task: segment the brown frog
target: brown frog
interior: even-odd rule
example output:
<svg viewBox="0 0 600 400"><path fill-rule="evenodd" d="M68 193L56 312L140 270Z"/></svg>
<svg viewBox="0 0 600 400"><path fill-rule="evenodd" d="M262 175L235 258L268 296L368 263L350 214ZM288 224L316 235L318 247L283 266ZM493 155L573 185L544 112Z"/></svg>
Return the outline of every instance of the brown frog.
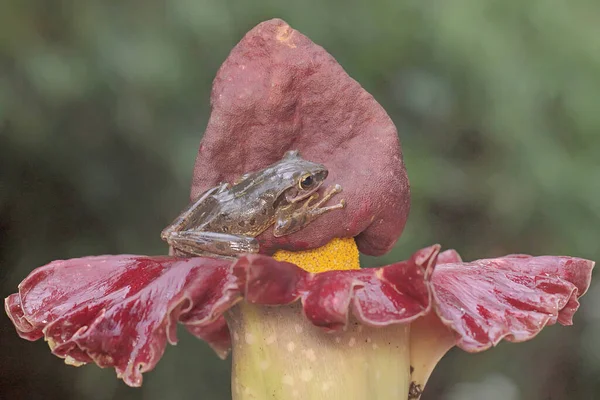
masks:
<svg viewBox="0 0 600 400"><path fill-rule="evenodd" d="M278 237L296 232L309 224L317 217L327 212L345 207L345 199L332 206L323 206L327 201L342 190L341 186L336 184L328 188L322 198L315 202L319 196L317 192L327 177L328 171L325 166L302 159L296 151L288 151L280 161L262 170L244 175L232 184L222 183L204 192L184 210L174 222L162 231L161 236L179 255L212 256L229 258L244 253L258 253L260 243L254 238L274 224L273 234Z"/></svg>

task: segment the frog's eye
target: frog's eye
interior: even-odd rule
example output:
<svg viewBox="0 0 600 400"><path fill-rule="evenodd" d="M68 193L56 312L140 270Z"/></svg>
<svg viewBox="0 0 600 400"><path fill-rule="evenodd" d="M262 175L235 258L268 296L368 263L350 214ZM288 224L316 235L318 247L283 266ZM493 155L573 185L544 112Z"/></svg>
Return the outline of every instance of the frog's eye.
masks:
<svg viewBox="0 0 600 400"><path fill-rule="evenodd" d="M314 185L315 181L315 180L312 175L307 175L303 176L299 183L300 188L304 190L311 188Z"/></svg>

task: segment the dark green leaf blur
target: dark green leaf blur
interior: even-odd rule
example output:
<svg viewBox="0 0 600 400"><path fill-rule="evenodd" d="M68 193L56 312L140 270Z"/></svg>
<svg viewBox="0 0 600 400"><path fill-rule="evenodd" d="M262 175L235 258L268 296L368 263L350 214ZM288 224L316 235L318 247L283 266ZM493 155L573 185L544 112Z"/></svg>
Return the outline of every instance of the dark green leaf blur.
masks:
<svg viewBox="0 0 600 400"><path fill-rule="evenodd" d="M164 254L166 249L158 234L187 202L193 162L209 113L209 92L217 69L243 34L263 20L279 16L328 50L383 105L398 127L412 187L412 209L406 231L393 251L381 259L364 258L364 265L380 265L402 259L417 249L436 242L457 249L466 260L515 253L566 254L600 261L600 3L591 0L549 1L496 0L266 1L172 0L168 1L4 0L0 4L0 295L5 298L31 270L52 260L97 254ZM530 343L507 344L478 355L451 350L433 374L424 400L600 399L600 311L600 285L592 286L572 327L551 326ZM220 361L207 346L181 330L179 346L169 347L155 370L147 374L142 389L127 388L112 371L89 366L74 369L52 355L43 341L32 343L19 339L5 314L0 315L0 399L66 399L229 400L229 361Z"/></svg>

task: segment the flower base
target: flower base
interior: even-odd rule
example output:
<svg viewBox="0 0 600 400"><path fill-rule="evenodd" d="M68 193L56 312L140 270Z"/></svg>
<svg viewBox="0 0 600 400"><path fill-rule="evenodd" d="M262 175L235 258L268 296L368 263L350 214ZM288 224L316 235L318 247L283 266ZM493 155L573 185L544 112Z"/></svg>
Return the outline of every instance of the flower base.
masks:
<svg viewBox="0 0 600 400"><path fill-rule="evenodd" d="M232 391L234 400L265 399L303 399L386 400L407 398L410 381L409 344L409 324L398 324L380 328L373 328L351 321L344 331L329 333L311 324L303 315L299 303L276 307L262 306L241 302L228 313L227 318L233 341Z"/></svg>

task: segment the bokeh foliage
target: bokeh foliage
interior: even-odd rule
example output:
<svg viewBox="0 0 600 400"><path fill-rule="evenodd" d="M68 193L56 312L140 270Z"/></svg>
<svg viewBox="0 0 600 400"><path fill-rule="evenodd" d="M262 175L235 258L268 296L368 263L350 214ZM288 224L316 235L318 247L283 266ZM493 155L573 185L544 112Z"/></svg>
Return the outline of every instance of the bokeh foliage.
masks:
<svg viewBox="0 0 600 400"><path fill-rule="evenodd" d="M563 2L507 0L390 1L262 1L174 0L168 1L10 0L0 2L0 287L5 298L32 269L54 259L109 253L161 254L167 250L157 235L186 202L194 157L208 116L210 84L222 60L246 31L265 19L279 16L331 52L348 72L380 101L398 126L412 186L412 210L407 230L392 253L378 259L364 257L365 265L378 265L404 258L416 249L437 242L460 251L466 259L489 257L514 252L575 255L600 261L600 113L597 108L600 97L600 3L590 0ZM480 398L517 399L600 398L600 312L600 287L592 287L573 328L548 328L532 343L507 345L476 356L453 351L436 370L425 399L476 399ZM204 344L181 332L181 345L169 348L156 370L148 374L143 389L129 389L114 378L114 372L90 366L74 370L49 354L46 345L18 340L5 315L0 318L0 399L229 399L229 362L219 361Z"/></svg>

